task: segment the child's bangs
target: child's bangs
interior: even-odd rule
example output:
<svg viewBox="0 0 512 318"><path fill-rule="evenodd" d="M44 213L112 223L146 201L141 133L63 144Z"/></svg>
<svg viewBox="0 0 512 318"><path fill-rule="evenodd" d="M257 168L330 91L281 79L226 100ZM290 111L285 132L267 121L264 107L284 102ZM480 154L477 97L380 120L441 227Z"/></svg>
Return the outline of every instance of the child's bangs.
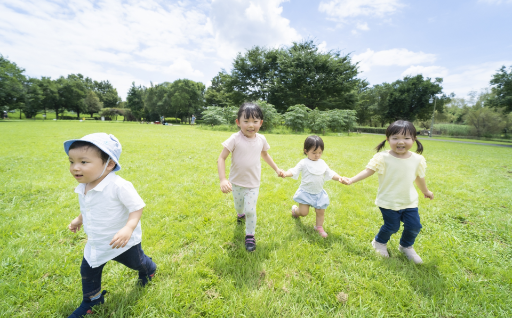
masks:
<svg viewBox="0 0 512 318"><path fill-rule="evenodd" d="M260 108L257 104L251 103L244 103L240 108L237 116L239 120L243 118L246 119L254 118L255 119L263 120L263 114Z"/></svg>
<svg viewBox="0 0 512 318"><path fill-rule="evenodd" d="M257 119L262 119L257 109L252 107L248 107L243 110L242 115L244 119L248 119L252 118Z"/></svg>
<svg viewBox="0 0 512 318"><path fill-rule="evenodd" d="M387 128L386 133L386 137L389 137L393 135L404 135L409 134L413 137L416 137L416 130L413 124L407 121L404 121L400 120L395 122Z"/></svg>

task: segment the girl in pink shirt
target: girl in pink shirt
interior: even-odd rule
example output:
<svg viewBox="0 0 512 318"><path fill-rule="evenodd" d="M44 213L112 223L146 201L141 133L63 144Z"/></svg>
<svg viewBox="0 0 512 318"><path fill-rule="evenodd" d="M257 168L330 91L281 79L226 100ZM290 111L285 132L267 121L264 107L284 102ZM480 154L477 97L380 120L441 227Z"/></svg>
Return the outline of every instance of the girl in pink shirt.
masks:
<svg viewBox="0 0 512 318"><path fill-rule="evenodd" d="M261 169L260 156L274 169L279 176L284 176L284 171L279 169L267 152L270 147L264 136L258 133L263 123L263 113L257 104L251 103L243 103L239 109L236 121L237 126L240 127L240 131L230 136L227 140L222 143L224 147L218 159L218 169L221 191L225 193L233 192L233 195L238 222L246 221L246 231L245 244L246 250L250 252L256 250L256 243L254 238L256 223L256 207L259 190L261 175ZM225 161L231 152L232 158L229 179L226 179L225 168Z"/></svg>

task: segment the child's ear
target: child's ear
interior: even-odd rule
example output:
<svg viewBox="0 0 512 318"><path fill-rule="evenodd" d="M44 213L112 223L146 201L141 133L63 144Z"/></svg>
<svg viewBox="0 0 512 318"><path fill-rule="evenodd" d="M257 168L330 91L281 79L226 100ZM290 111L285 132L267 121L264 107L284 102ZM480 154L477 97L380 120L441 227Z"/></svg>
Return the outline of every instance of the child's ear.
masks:
<svg viewBox="0 0 512 318"><path fill-rule="evenodd" d="M235 121L238 127L239 125L240 127L240 124L238 120L238 119L239 118L235 119Z"/></svg>
<svg viewBox="0 0 512 318"><path fill-rule="evenodd" d="M111 159L108 164L107 166L107 170L113 170L115 168L116 164L112 159Z"/></svg>

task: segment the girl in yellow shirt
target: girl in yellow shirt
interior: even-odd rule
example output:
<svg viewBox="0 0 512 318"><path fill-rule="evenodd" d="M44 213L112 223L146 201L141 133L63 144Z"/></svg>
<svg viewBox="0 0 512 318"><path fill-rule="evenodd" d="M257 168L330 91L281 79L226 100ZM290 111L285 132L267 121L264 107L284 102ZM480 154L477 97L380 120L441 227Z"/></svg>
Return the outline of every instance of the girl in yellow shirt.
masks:
<svg viewBox="0 0 512 318"><path fill-rule="evenodd" d="M408 258L418 264L423 262L412 247L422 227L418 211L418 195L413 183L417 185L426 198L434 199L433 192L428 190L425 180L426 161L422 155L423 147L417 138L415 126L410 121L398 120L386 128L386 139L376 147L377 152L363 171L351 178L343 177L342 183L349 185L364 179L378 172L379 184L377 197L375 203L381 211L384 220L384 224L372 242L373 248L384 257L389 257L387 246L390 236L398 231L400 227L400 222L404 222L404 229L400 240L399 251L403 252ZM386 141L389 143L391 150L379 152L384 148ZM417 145L416 153L409 152L415 141Z"/></svg>

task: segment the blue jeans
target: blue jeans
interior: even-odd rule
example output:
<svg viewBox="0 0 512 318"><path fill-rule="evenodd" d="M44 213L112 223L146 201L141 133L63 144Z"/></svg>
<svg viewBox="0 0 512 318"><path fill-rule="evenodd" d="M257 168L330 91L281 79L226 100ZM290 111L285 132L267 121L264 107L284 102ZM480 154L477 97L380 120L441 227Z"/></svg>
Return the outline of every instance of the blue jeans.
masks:
<svg viewBox="0 0 512 318"><path fill-rule="evenodd" d="M389 241L391 235L397 232L400 228L400 222L404 222L404 229L400 241L400 245L404 247L408 247L413 245L417 236L422 228L418 211L418 208L409 208L397 211L379 207L383 216L384 224L380 229L379 233L375 237L375 241L385 244Z"/></svg>
<svg viewBox="0 0 512 318"><path fill-rule="evenodd" d="M156 269L156 264L146 255L144 253L141 247L141 243L133 246L125 252L114 258L113 260L122 264L133 270L137 270L139 273L139 279L143 279L154 273ZM82 278L82 287L84 300L88 300L91 296L95 295L101 291L101 281L102 273L105 263L93 269L88 263L85 258L83 258L80 270Z"/></svg>

